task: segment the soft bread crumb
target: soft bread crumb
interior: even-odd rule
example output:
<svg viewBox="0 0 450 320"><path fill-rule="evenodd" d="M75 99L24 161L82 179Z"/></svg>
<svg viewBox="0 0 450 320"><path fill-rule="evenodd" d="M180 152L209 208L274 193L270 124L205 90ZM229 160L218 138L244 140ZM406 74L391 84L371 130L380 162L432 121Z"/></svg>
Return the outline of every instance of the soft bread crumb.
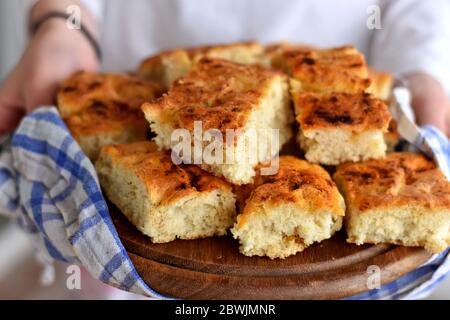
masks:
<svg viewBox="0 0 450 320"><path fill-rule="evenodd" d="M337 169L333 177L345 198L347 209L345 224L348 236L348 242L359 244L368 243L386 243L399 244L407 246L421 246L433 253L438 253L446 249L450 244L450 183L433 162L422 155L418 154L402 152L389 154L383 159L341 164Z"/></svg>
<svg viewBox="0 0 450 320"><path fill-rule="evenodd" d="M381 101L366 92L354 93L337 93L315 94L295 91L293 92L296 115L296 119L299 124L298 142L305 153L306 159L312 162L328 165L335 165L348 161L359 161L367 159L377 159L385 156L386 146L383 133L387 132L391 117L386 105Z"/></svg>
<svg viewBox="0 0 450 320"><path fill-rule="evenodd" d="M279 172L272 176L262 176L258 175L250 196L245 203L242 213L238 215L236 223L231 231L233 235L241 243L240 252L248 256L267 256L272 259L279 258L285 258L303 250L311 244L330 238L336 231L340 230L345 209L344 201L327 172L322 168L291 156L281 156Z"/></svg>
<svg viewBox="0 0 450 320"><path fill-rule="evenodd" d="M386 150L386 144L384 140L383 131L379 130L368 130L367 132L355 133L339 129L330 129L326 130L311 130L307 132L298 131L298 141L301 147L305 152L305 157L309 162L318 163L329 165L337 165L344 162L349 161L357 162L363 160L381 158L385 156Z"/></svg>
<svg viewBox="0 0 450 320"><path fill-rule="evenodd" d="M97 161L96 166L102 188L108 197L140 231L151 238L152 242L159 243L167 242L177 239L193 239L216 235L224 235L234 222L235 214L235 198L230 185L194 166L176 166L172 164L170 156L167 152L157 151L156 145L152 142L140 142L132 144L107 146L103 148Z"/></svg>
<svg viewBox="0 0 450 320"><path fill-rule="evenodd" d="M315 242L319 242L330 237L342 227L342 217L338 217L332 212L327 210L323 210L316 212L312 212L298 207L294 205L284 204L277 206L271 206L267 205L261 206L260 210L254 211L251 218L249 218L245 225L241 228L236 224L232 230L233 236L240 241L240 252L245 255L250 256L266 256L272 259L279 258L283 259L302 251Z"/></svg>
<svg viewBox="0 0 450 320"><path fill-rule="evenodd" d="M159 85L151 81L146 81L130 75L120 74L85 72L77 72L64 81L57 95L58 108L60 113L67 125L69 130L84 152L92 161L96 160L101 147L112 143L125 143L145 140L148 129L140 108L142 102L151 101L163 92Z"/></svg>
<svg viewBox="0 0 450 320"><path fill-rule="evenodd" d="M404 205L406 206L378 209L374 209L363 213L350 207L346 227L348 238L348 242L360 245L366 243L388 243L406 246L420 246L432 253L440 253L450 246L450 209L435 212L431 212L425 207L410 205Z"/></svg>
<svg viewBox="0 0 450 320"><path fill-rule="evenodd" d="M167 94L156 102L144 104L142 108L152 130L157 135L155 141L161 149L173 149L173 144L171 140L173 131L177 128L186 129L190 131L192 144L194 144L194 121L202 121L202 128L203 132L210 129L219 130L223 138L223 146L226 146L227 129L240 130L241 134L229 147L233 156L231 161L225 161L227 157L225 149L222 164L212 163L208 164L205 160L200 164L201 168L218 176L223 177L229 182L240 185L250 183L255 174L254 167L259 162L264 162L269 160L280 150L282 146L292 136L291 125L294 119L290 105L287 79L283 74L265 69L259 66L247 66L219 59L204 58L200 60L186 76L176 81ZM247 147L251 135L246 132L256 132L256 148ZM274 141L273 129L279 129L279 141ZM203 146L207 146L209 142L205 142ZM254 154L259 156L251 159Z"/></svg>

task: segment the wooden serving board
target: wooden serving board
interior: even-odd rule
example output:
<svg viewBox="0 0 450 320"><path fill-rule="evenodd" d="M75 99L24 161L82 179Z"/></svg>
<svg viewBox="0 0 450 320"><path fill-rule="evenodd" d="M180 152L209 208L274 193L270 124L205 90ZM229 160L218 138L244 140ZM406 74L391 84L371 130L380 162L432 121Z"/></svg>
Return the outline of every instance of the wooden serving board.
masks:
<svg viewBox="0 0 450 320"><path fill-rule="evenodd" d="M330 239L314 245L302 252L282 260L272 260L262 257L246 257L238 252L238 243L229 236L208 238L195 240L178 240L164 244L154 244L137 230L120 212L114 205L110 204L110 213L119 235L138 272L148 285L159 292L174 297L196 299L333 299L346 297L367 291L368 270L369 266L378 266L381 271L381 283L386 284L409 272L427 260L431 255L423 249L386 245L370 245L358 246L346 243L345 232L340 232Z"/></svg>

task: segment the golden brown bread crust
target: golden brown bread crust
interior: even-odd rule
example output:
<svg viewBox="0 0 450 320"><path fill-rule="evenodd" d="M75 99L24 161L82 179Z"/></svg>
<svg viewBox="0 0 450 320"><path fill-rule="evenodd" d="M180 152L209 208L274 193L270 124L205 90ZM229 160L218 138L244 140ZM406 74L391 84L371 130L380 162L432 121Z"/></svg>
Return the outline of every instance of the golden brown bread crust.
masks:
<svg viewBox="0 0 450 320"><path fill-rule="evenodd" d="M261 45L256 42L251 41L247 42L240 42L225 44L210 45L186 48L176 48L164 51L144 59L137 70L143 70L155 67L163 58L179 55L186 55L192 63L204 57L216 58L220 58L221 55L226 54L233 50L244 50L256 56L257 55L263 53L264 49Z"/></svg>
<svg viewBox="0 0 450 320"><path fill-rule="evenodd" d="M369 94L364 92L354 93L338 93L316 94L310 93L298 92L294 93L295 109L297 115L296 119L303 131L319 129L333 128L349 128L357 133L368 129L378 129L387 130L391 116L385 104Z"/></svg>
<svg viewBox="0 0 450 320"><path fill-rule="evenodd" d="M97 99L104 96L107 90L107 84L104 80L104 78L101 74L82 71L75 73L63 82L57 96L57 103L61 116L65 118L84 109L92 100Z"/></svg>
<svg viewBox="0 0 450 320"><path fill-rule="evenodd" d="M129 108L129 106L118 101L98 100L93 99L90 103L86 103L85 108L78 112L66 118L65 121L70 131L75 138L86 136L92 136L100 134L117 132L118 133L127 128L132 128L135 132L139 134L140 138L144 140L148 126L140 109Z"/></svg>
<svg viewBox="0 0 450 320"><path fill-rule="evenodd" d="M243 65L220 59L204 58L197 63L186 76L176 81L171 88L168 93L153 103L145 103L142 107L144 113L149 114L152 118L156 118L162 123L170 123L176 128L194 129L194 121L202 120L203 130L212 129L219 129L223 134L228 129L238 129L243 127L250 113L259 103L274 77L283 77L285 76L275 71L268 70L258 65Z"/></svg>
<svg viewBox="0 0 450 320"><path fill-rule="evenodd" d="M368 70L368 76L371 81L368 91L372 93L376 97L382 100L388 100L390 96L393 83L393 79L390 73L379 71L369 67Z"/></svg>
<svg viewBox="0 0 450 320"><path fill-rule="evenodd" d="M162 205L169 204L181 198L191 194L212 191L210 190L221 189L228 192L231 191L231 185L224 181L202 170L198 167L194 165L175 165L172 161L171 156L169 151L159 151L155 143L150 141L143 141L130 144L112 145L103 147L101 153L101 157L109 157L111 162L127 169L133 173L146 185L153 204L158 205Z"/></svg>
<svg viewBox="0 0 450 320"><path fill-rule="evenodd" d="M115 101L124 105L132 109L138 109L146 101L150 101L162 94L162 88L154 82L143 80L137 77L123 74L110 74L79 71L64 81L57 95L57 102L61 116L65 118L73 114L81 111L92 104L93 100L111 101Z"/></svg>
<svg viewBox="0 0 450 320"><path fill-rule="evenodd" d="M317 49L312 46L304 44L295 44L288 42L280 42L278 43L273 43L265 46L262 61L265 66L288 73L288 69L287 62L285 56L286 52L301 51L312 50Z"/></svg>
<svg viewBox="0 0 450 320"><path fill-rule="evenodd" d="M184 49L172 49L174 50L169 50L148 58L143 61L138 68L137 73L141 77L155 81L161 85L166 91L175 80L185 75L189 71L192 66L192 61L188 52Z"/></svg>
<svg viewBox="0 0 450 320"><path fill-rule="evenodd" d="M145 81L133 76L118 74L106 74L87 72L77 72L64 82L57 96L59 110L70 131L85 153L91 160L95 160L101 146L113 143L121 143L145 140L148 128L140 107L143 102L152 100L162 94L162 88L153 82Z"/></svg>
<svg viewBox="0 0 450 320"><path fill-rule="evenodd" d="M259 43L252 41L246 42L240 42L228 44L224 44L203 46L192 48L186 49L190 57L194 62L199 60L204 57L215 58L219 58L226 59L227 55L233 62L248 63L252 63L252 60L255 59L253 62L257 62L257 56L263 53L264 49ZM233 59L233 52L239 52L239 51L246 54L247 58L243 59L249 61L234 61L237 59Z"/></svg>
<svg viewBox="0 0 450 320"><path fill-rule="evenodd" d="M367 77L367 68L364 56L357 51L354 47L348 46L343 47L328 49L306 49L288 50L284 52L279 66L286 71L291 76L299 82L300 90L312 92L357 92L366 90L370 84L370 80Z"/></svg>
<svg viewBox="0 0 450 320"><path fill-rule="evenodd" d="M405 205L420 206L429 209L450 209L450 184L440 170L436 168L435 164L424 156L419 154L402 152L388 154L385 159L371 160L358 163L346 163L339 166L333 177L346 199L347 206L358 210L363 213L373 208L394 207Z"/></svg>
<svg viewBox="0 0 450 320"><path fill-rule="evenodd" d="M397 122L393 117L389 123L388 130L388 131L384 133L384 139L386 143L388 152L393 152L398 144L401 138L399 132L398 134L397 126L398 126Z"/></svg>
<svg viewBox="0 0 450 320"><path fill-rule="evenodd" d="M144 60L138 68L138 74L143 77L154 80L163 85L165 89L168 89L174 81L183 76L188 72L195 62L205 57L226 59L234 62L248 64L259 63L263 53L264 49L261 45L255 42L237 42L237 43L213 45L190 48L178 48L169 50L159 53Z"/></svg>
<svg viewBox="0 0 450 320"><path fill-rule="evenodd" d="M289 51L302 50L315 50L316 48L310 45L304 44L296 44L285 41L282 42L272 43L265 46L264 49L265 54L269 54L277 52L282 53Z"/></svg>
<svg viewBox="0 0 450 320"><path fill-rule="evenodd" d="M252 212L258 212L254 208L267 203L275 204L292 202L312 212L316 212L322 209L328 209L334 212L339 216L344 216L345 213L341 206L341 197L334 182L326 171L318 165L312 164L292 156L281 156L279 159L279 169L277 174L269 176L258 175L255 180L252 186L253 190L246 202L239 221L239 227L243 226Z"/></svg>

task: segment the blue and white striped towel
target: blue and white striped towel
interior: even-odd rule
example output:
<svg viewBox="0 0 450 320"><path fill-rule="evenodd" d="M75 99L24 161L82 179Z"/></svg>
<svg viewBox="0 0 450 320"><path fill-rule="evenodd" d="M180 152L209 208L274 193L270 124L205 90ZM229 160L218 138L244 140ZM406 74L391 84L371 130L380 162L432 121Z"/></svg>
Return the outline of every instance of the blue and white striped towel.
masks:
<svg viewBox="0 0 450 320"><path fill-rule="evenodd" d="M150 288L137 273L120 240L109 215L107 205L102 195L93 165L83 153L71 135L54 107L42 107L24 118L19 127L10 140L2 143L0 151L0 212L16 219L21 227L33 238L35 243L49 258L83 265L96 278L113 286L136 293L158 298L167 298ZM420 298L428 294L450 271L450 255L448 251L434 256L420 267L392 283L352 298L357 299ZM432 128L426 127L421 130L425 139L432 140L435 153L445 157L450 164L450 156L448 140L440 133Z"/></svg>

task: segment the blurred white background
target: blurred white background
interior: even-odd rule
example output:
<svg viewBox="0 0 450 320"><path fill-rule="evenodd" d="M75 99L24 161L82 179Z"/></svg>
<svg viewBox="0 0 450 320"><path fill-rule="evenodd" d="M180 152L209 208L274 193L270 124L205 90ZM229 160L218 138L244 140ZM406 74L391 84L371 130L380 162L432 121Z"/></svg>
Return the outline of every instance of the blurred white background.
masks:
<svg viewBox="0 0 450 320"><path fill-rule="evenodd" d="M22 50L25 43L25 15L19 11L23 4L23 3L30 0L0 0L0 75L0 79L4 79L7 73L19 59Z"/></svg>
<svg viewBox="0 0 450 320"><path fill-rule="evenodd" d="M106 286L91 278L86 272L82 272L82 290L67 290L66 285L66 265L61 263L55 263L55 282L49 286L42 286L39 281L43 268L34 258L32 246L28 238L12 223L0 216L0 299L112 299L135 298L137 297ZM2 81L18 60L26 42L25 21L26 16L22 9L24 3L33 0L0 0L0 81ZM443 283L439 285L429 298L435 299L450 299L450 276Z"/></svg>

